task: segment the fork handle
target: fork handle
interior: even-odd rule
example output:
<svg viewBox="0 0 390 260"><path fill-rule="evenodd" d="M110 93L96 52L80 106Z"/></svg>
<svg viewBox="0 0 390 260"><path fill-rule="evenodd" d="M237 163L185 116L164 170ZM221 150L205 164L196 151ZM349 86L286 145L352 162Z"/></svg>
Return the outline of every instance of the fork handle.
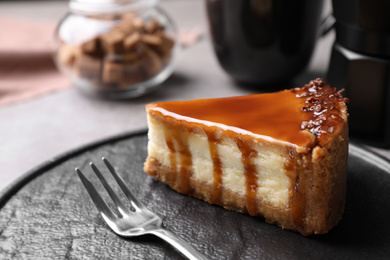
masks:
<svg viewBox="0 0 390 260"><path fill-rule="evenodd" d="M163 228L159 228L161 229L151 230L150 233L155 235L159 237L172 245L189 259L194 260L204 260L208 259L189 244L170 231Z"/></svg>

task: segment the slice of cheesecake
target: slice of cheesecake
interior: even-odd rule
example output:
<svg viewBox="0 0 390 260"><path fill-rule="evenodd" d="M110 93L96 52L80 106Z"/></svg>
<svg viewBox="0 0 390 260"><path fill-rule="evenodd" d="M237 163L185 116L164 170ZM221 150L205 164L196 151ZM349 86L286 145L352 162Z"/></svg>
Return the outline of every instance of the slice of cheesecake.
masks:
<svg viewBox="0 0 390 260"><path fill-rule="evenodd" d="M210 203L221 205L227 209L264 217L267 222L277 224L286 229L297 231L305 235L326 233L339 222L343 214L346 194L347 163L348 155L348 130L346 101L336 89L317 78L301 88L262 94L214 99L153 103L146 105L149 129L148 157L143 168L147 173L165 183L178 192L202 199Z"/></svg>

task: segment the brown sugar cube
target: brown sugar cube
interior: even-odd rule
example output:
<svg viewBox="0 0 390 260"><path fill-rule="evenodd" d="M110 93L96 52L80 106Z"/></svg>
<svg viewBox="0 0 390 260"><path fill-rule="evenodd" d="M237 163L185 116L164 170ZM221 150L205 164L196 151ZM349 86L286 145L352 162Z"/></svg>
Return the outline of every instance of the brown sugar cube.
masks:
<svg viewBox="0 0 390 260"><path fill-rule="evenodd" d="M128 62L126 63L133 62L137 62L139 60L140 56L137 52L130 52L122 54L120 60L125 63Z"/></svg>
<svg viewBox="0 0 390 260"><path fill-rule="evenodd" d="M154 32L153 35L159 38L162 38L165 34L163 30L158 30Z"/></svg>
<svg viewBox="0 0 390 260"><path fill-rule="evenodd" d="M99 36L102 43L102 45L106 53L111 54L119 54L123 52L124 51L123 42L125 35L122 31L118 30L112 30L108 32Z"/></svg>
<svg viewBox="0 0 390 260"><path fill-rule="evenodd" d="M123 44L126 51L134 49L137 44L141 42L141 35L137 32L135 32L125 38Z"/></svg>
<svg viewBox="0 0 390 260"><path fill-rule="evenodd" d="M75 72L78 76L92 80L98 81L100 79L101 71L102 64L101 59L84 54L81 54L76 57L74 68Z"/></svg>
<svg viewBox="0 0 390 260"><path fill-rule="evenodd" d="M166 64L171 60L172 54L172 50L174 46L175 43L173 39L170 37L166 35L165 34L162 38L162 44L160 45L161 49L161 57L163 61L164 64Z"/></svg>
<svg viewBox="0 0 390 260"><path fill-rule="evenodd" d="M149 48L145 48L145 53L140 62L141 65L143 70L146 74L148 79L151 78L157 74L162 70L163 65L161 60L156 52Z"/></svg>
<svg viewBox="0 0 390 260"><path fill-rule="evenodd" d="M87 41L81 45L81 51L84 53L89 54L95 56L99 56L101 53L100 42L98 38L94 38L88 41Z"/></svg>
<svg viewBox="0 0 390 260"><path fill-rule="evenodd" d="M135 62L131 63L125 63L124 66L124 75L123 82L121 82L120 87L128 87L144 81L146 80L146 75L143 74L139 64L138 62Z"/></svg>
<svg viewBox="0 0 390 260"><path fill-rule="evenodd" d="M133 26L137 29L143 31L144 29L144 23L142 19L138 17L134 17L132 21Z"/></svg>
<svg viewBox="0 0 390 260"><path fill-rule="evenodd" d="M103 71L102 80L104 84L113 84L117 85L119 83L123 81L123 65L124 64L115 62L109 61L105 61L103 67Z"/></svg>
<svg viewBox="0 0 390 260"><path fill-rule="evenodd" d="M161 28L160 27L160 26L156 19L153 19L145 25L145 32L149 34L153 34L154 33Z"/></svg>
<svg viewBox="0 0 390 260"><path fill-rule="evenodd" d="M142 56L144 54L145 50L145 48L148 48L148 46L141 42L134 47L132 51L134 51L134 52L138 54L136 55Z"/></svg>
<svg viewBox="0 0 390 260"><path fill-rule="evenodd" d="M161 44L153 46L152 46L159 54L163 56L164 55L167 53L170 53L174 45L174 40L170 37L164 34L157 34L160 36L155 36L160 38Z"/></svg>
<svg viewBox="0 0 390 260"><path fill-rule="evenodd" d="M172 51L174 44L174 40L170 37L164 34L160 36L161 42L161 44L159 45L151 46L153 50L155 50L160 56L160 57L165 65L166 64L171 60L172 55Z"/></svg>
<svg viewBox="0 0 390 260"><path fill-rule="evenodd" d="M127 21L124 21L112 29L117 30L118 30L122 31L125 35L125 37L128 35L132 34L135 30L135 29L132 23Z"/></svg>
<svg viewBox="0 0 390 260"><path fill-rule="evenodd" d="M64 65L67 66L72 66L74 62L76 57L80 51L78 47L64 43L59 47L57 57L59 63Z"/></svg>
<svg viewBox="0 0 390 260"><path fill-rule="evenodd" d="M162 43L162 47L163 45L165 49L172 49L174 45L175 42L170 36L164 35L161 37Z"/></svg>
<svg viewBox="0 0 390 260"><path fill-rule="evenodd" d="M135 29L133 25L134 24L128 23L122 23L122 27L121 25L122 31L126 34L124 35L129 35L133 33L134 31L135 33Z"/></svg>
<svg viewBox="0 0 390 260"><path fill-rule="evenodd" d="M143 42L148 45L153 46L157 46L162 44L162 41L160 37L153 35L151 35L145 34L141 36L141 38L142 42Z"/></svg>
<svg viewBox="0 0 390 260"><path fill-rule="evenodd" d="M124 13L126 14L122 14L121 19L124 23L128 23L132 24L134 19L138 16L134 13Z"/></svg>

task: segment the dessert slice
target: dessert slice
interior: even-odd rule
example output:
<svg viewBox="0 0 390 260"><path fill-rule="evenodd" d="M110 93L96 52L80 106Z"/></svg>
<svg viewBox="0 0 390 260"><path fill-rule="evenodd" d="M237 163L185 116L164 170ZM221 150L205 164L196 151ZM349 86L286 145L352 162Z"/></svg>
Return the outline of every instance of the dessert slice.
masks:
<svg viewBox="0 0 390 260"><path fill-rule="evenodd" d="M146 105L149 129L148 157L143 168L147 173L165 183L178 192L202 199L210 203L220 205L227 209L264 217L267 222L277 224L286 229L297 231L305 235L326 233L339 222L343 214L346 194L348 139L347 110L345 100L336 89L317 78L301 88L263 94L214 99L153 103Z"/></svg>

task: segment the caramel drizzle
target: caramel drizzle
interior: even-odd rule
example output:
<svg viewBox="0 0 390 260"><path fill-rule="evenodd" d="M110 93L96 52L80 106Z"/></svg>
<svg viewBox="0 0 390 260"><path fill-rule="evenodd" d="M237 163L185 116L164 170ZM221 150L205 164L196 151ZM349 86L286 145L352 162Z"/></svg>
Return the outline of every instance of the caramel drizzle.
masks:
<svg viewBox="0 0 390 260"><path fill-rule="evenodd" d="M210 134L207 134L208 137L209 147L211 158L213 162L213 194L212 203L214 203L220 205L222 204L221 198L222 196L222 164L219 156L218 149L218 143L219 143L215 135L208 133Z"/></svg>
<svg viewBox="0 0 390 260"><path fill-rule="evenodd" d="M249 214L253 216L258 215L257 205L256 201L257 187L258 189L257 179L256 168L252 161L252 158L257 156L257 151L248 146L243 140L238 138L236 139L236 143L242 155L242 162L244 166L245 172L244 171L246 186L246 203L247 209Z"/></svg>
<svg viewBox="0 0 390 260"><path fill-rule="evenodd" d="M192 175L192 155L189 149L188 142L188 138L186 137L182 139L180 143L179 141L180 145L181 143L179 151L180 157L180 164L179 177L180 185L179 183L180 188L180 192L186 194L190 193L191 189L190 182L190 178Z"/></svg>
<svg viewBox="0 0 390 260"><path fill-rule="evenodd" d="M180 132L172 130L168 127L166 127L165 136L166 144L169 149L170 165L175 172L175 174L171 174L167 182L171 187L181 193L189 194L191 191L190 179L192 175L192 155L188 145L188 132ZM242 139L234 139L242 155L241 159L244 166L244 172L246 188L246 205L248 213L253 216L258 214L256 199L256 192L258 187L257 182L257 178L255 165L252 162L252 158L257 155L256 151L248 146ZM222 195L222 163L218 151L219 139L212 133L207 133L210 154L213 164L213 191L210 203L218 204L223 206ZM179 159L179 167L177 167L177 162Z"/></svg>
<svg viewBox="0 0 390 260"><path fill-rule="evenodd" d="M248 213L253 216L258 215L257 205L256 200L257 189L258 187L257 182L256 167L252 162L252 158L257 155L256 151L248 146L243 140L239 139L234 139L242 155L241 159L244 166L244 171L246 190L246 205ZM213 162L213 195L212 202L219 205L223 205L222 198L222 163L218 151L218 147L219 141L217 137L211 133L207 133L211 158Z"/></svg>
<svg viewBox="0 0 390 260"><path fill-rule="evenodd" d="M286 175L290 178L291 182L291 187L290 195L291 193L290 201L291 205L290 210L291 219L294 226L296 230L302 233L305 229L306 221L305 223L306 211L306 203L307 199L305 186L306 177L301 169L300 170L302 161L295 159L300 156L298 156L294 150L289 150L289 158L285 165Z"/></svg>
<svg viewBox="0 0 390 260"><path fill-rule="evenodd" d="M190 179L192 175L192 170L191 172L192 164L192 155L189 149L188 142L188 134L181 133L171 130L166 130L165 133L165 137L166 143L170 151L169 155L170 159L171 169L175 170L176 174L171 174L168 182L171 187L181 193L187 194L191 193ZM177 163L177 156L178 156L180 168L176 168ZM175 145L175 141L176 139L176 148ZM165 128L169 129L169 127Z"/></svg>
<svg viewBox="0 0 390 260"><path fill-rule="evenodd" d="M170 168L175 170L177 172L176 164L177 166L176 159L176 151L173 139L173 137L170 133L166 132L165 133L165 137L166 143L170 151L169 156L169 158L171 166ZM175 187L176 185L177 174L172 174L170 175L169 176L170 180L169 178L168 182L171 187ZM171 132L170 130L169 132Z"/></svg>

